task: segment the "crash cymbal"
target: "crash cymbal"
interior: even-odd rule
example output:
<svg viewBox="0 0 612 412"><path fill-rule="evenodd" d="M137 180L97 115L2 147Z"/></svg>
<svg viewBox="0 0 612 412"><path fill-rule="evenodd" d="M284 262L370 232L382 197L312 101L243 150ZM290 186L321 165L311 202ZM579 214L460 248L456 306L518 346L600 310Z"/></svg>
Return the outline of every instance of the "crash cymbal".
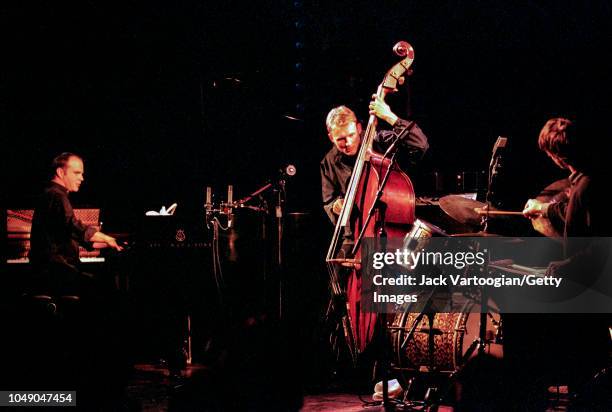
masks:
<svg viewBox="0 0 612 412"><path fill-rule="evenodd" d="M439 204L442 210L449 216L458 222L465 224L478 226L481 221L481 216L477 213L476 209L482 209L485 207L485 203L480 202L457 195L447 195L439 199ZM495 210L493 207L489 210Z"/></svg>

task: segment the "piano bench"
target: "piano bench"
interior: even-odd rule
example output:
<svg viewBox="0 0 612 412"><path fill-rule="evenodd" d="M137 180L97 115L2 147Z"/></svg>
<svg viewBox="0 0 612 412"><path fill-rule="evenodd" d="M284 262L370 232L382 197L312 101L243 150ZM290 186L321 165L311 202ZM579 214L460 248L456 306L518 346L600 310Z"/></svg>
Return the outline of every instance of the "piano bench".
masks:
<svg viewBox="0 0 612 412"><path fill-rule="evenodd" d="M49 318L65 317L67 315L72 317L72 311L75 310L81 299L79 296L73 295L65 295L55 296L43 294L29 294L25 293L21 297L27 314L37 320L41 320Z"/></svg>
<svg viewBox="0 0 612 412"><path fill-rule="evenodd" d="M52 316L57 313L57 305L52 296L41 294L36 294L32 295L26 294L22 294L22 301L26 306L27 311L28 309L28 314L33 315L43 315Z"/></svg>

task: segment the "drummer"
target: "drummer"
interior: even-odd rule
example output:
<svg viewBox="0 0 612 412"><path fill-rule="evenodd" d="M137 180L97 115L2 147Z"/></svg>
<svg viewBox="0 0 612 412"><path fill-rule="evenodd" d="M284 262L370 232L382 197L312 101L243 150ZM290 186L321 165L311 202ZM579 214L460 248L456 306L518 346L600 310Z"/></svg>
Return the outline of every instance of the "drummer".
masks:
<svg viewBox="0 0 612 412"><path fill-rule="evenodd" d="M346 106L339 106L332 109L328 114L326 120L327 134L333 145L320 163L323 208L334 225L342 209L344 198L352 173L363 135L363 129L354 112ZM428 142L427 138L419 126L413 121L409 121L399 118L381 98L374 94L369 106L369 113L385 121L393 130L379 130L375 139L376 149L382 149L389 146L398 136L401 140L399 162L404 167L412 166L421 159L428 148ZM351 238L351 234L345 231L345 237L347 241Z"/></svg>
<svg viewBox="0 0 612 412"><path fill-rule="evenodd" d="M540 133L538 140L538 145L557 166L569 172L570 191L568 200L547 202L529 198L522 213L527 217L536 218L541 216L549 218L554 226L563 228L564 250L567 259L562 262L552 264L548 271L550 275L583 272L585 267L589 265L592 261L585 261L586 255L581 251L582 247L571 238L602 237L612 235L612 229L606 208L604 186L601 178L594 173L587 160L586 144L580 142L576 134L575 127L570 120L563 118L554 118L547 121Z"/></svg>
<svg viewBox="0 0 612 412"><path fill-rule="evenodd" d="M563 235L565 260L549 264L547 275L569 277L577 283L587 287L595 281L599 275L607 275L601 271L609 248L604 237L612 235L612 230L605 200L605 183L589 164L588 160L593 154L583 136L578 136L573 122L565 118L552 118L546 122L539 135L538 145L557 166L569 172L570 191L568 200L545 202L533 199L528 200L523 211L524 215L530 218L543 216L560 225ZM608 336L609 316L593 314L569 314L557 316L550 315L541 323L549 329L547 334L550 342L547 346L552 354L547 355L552 358L551 364L561 364L572 389L586 383L600 368L604 367L609 340Z"/></svg>

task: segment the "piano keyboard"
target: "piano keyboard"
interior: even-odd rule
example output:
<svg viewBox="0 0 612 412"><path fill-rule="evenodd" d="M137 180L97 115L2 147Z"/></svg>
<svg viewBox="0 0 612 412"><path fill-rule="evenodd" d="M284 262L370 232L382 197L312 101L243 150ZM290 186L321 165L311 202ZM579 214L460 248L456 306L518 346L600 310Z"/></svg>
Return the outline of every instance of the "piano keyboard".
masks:
<svg viewBox="0 0 612 412"><path fill-rule="evenodd" d="M83 263L103 263L105 262L105 258L103 257L80 257L80 261ZM26 257L22 257L24 258L12 259L7 259L6 263L9 264L28 264L30 260Z"/></svg>

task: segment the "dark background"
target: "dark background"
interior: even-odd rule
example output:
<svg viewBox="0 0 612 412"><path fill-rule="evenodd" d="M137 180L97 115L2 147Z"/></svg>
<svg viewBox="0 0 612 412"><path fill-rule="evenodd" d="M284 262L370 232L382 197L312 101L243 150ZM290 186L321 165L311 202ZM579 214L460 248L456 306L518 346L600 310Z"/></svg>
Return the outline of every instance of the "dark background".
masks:
<svg viewBox="0 0 612 412"><path fill-rule="evenodd" d="M220 196L226 184L235 184L236 197L247 194L272 177L283 164L294 163L299 173L289 184L289 210L320 213L318 162L329 147L324 126L325 115L333 105L348 104L366 121L368 100L387 70L398 60L390 50L397 40L408 40L415 49L414 74L400 94L388 98L397 113L406 118L408 109L430 138L431 149L415 177L417 194L432 191L426 179L422 182L417 175L436 170L451 175L460 170L484 170L497 135L509 136L511 145L504 174L509 183L502 196L509 197L508 205L519 207L553 179L562 176L537 148L536 139L540 128L550 116L563 115L576 120L600 146L609 139L606 121L610 107L610 51L612 6L607 1L528 1L516 6L504 1L448 1L435 4L425 1L337 2L269 1L184 1L177 5L156 1L92 1L20 2L2 5L1 128L6 201L9 206L29 205L45 179L50 158L62 151L80 152L86 160L86 183L73 201L102 207L108 230L130 230L142 212L178 201L178 213L200 214L206 185L215 186Z"/></svg>

